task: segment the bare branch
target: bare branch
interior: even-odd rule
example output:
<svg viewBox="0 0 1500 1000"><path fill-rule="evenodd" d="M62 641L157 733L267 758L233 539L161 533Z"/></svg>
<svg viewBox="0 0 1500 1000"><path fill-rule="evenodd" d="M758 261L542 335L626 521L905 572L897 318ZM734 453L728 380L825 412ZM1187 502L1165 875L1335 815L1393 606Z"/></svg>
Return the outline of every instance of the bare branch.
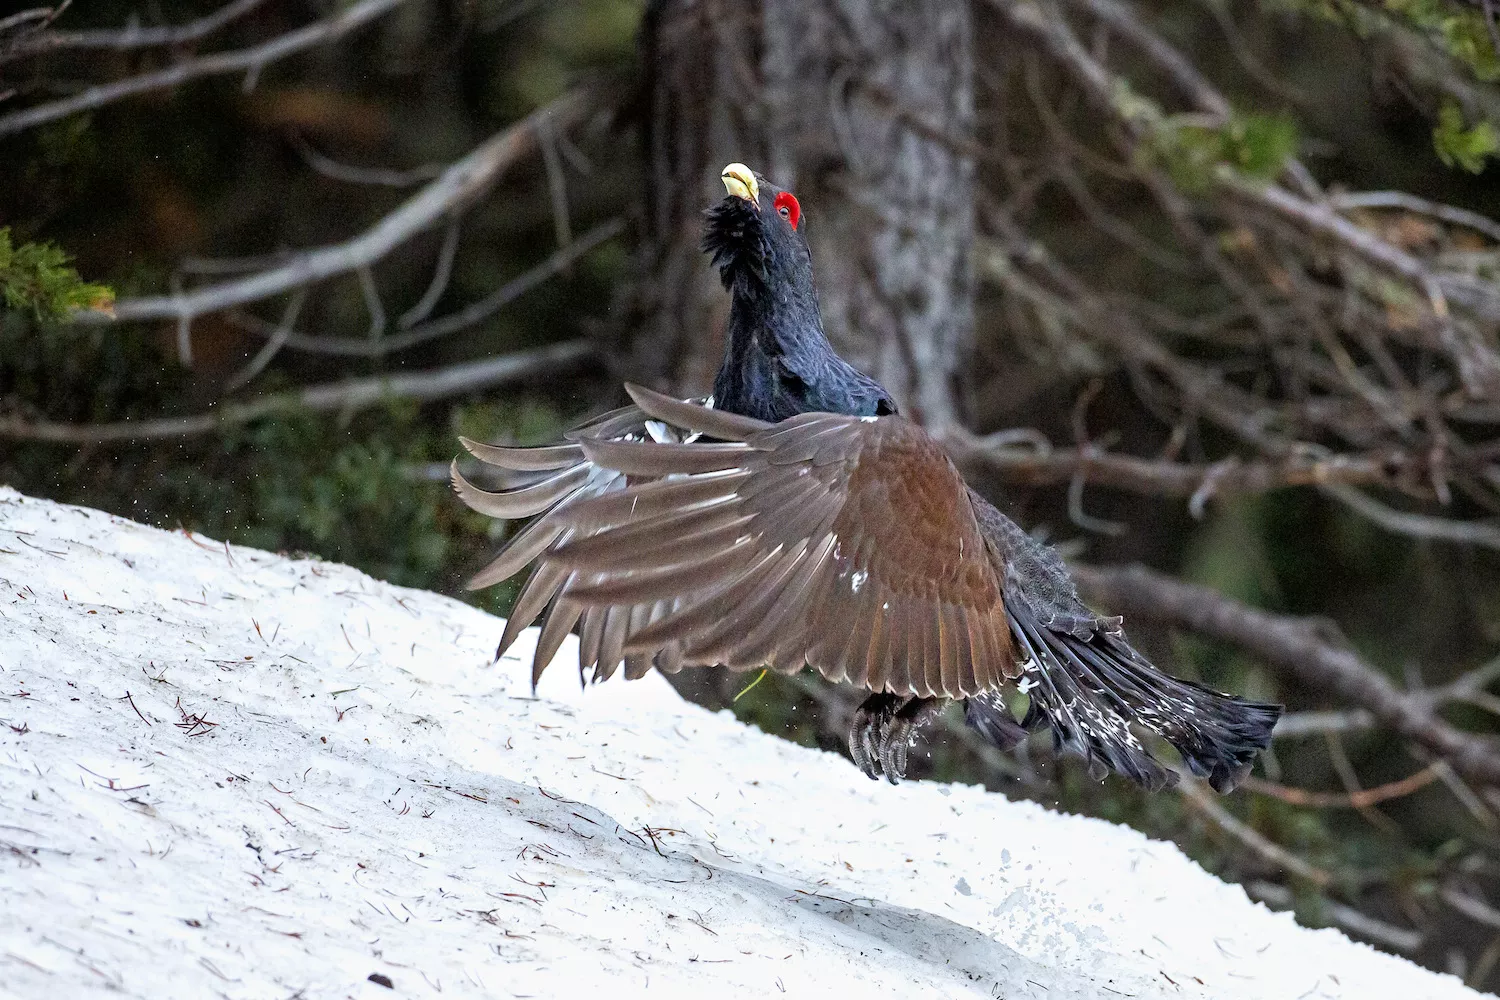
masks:
<svg viewBox="0 0 1500 1000"><path fill-rule="evenodd" d="M1453 359L1467 392L1476 396L1500 394L1500 355L1467 325L1455 322L1449 307L1450 301L1492 319L1500 316L1500 294L1482 282L1460 275L1434 273L1419 259L1340 216L1327 205L1311 201L1276 185L1252 182L1224 166L1213 174L1219 188L1253 207L1270 212L1306 230L1332 240L1372 266L1411 283L1427 299L1445 349ZM1017 28L1038 39L1088 93L1094 104L1110 114L1137 142L1147 139L1160 124L1160 114L1144 101L1128 100L1117 78L1088 51L1064 20L1048 16L1040 7L1017 0L990 0L990 5Z"/></svg>
<svg viewBox="0 0 1500 1000"><path fill-rule="evenodd" d="M294 254L269 270L182 294L118 300L114 314L120 320L175 319L192 318L250 302L262 300L296 288L371 265L412 236L473 201L492 186L509 167L536 150L538 125L550 120L556 128L568 127L583 119L595 106L588 91L577 89L485 141L368 230L349 241ZM74 315L77 322L93 322L87 312Z"/></svg>
<svg viewBox="0 0 1500 1000"><path fill-rule="evenodd" d="M1399 952L1411 953L1420 949L1425 942L1427 936L1421 931L1399 927L1377 919L1344 904L1325 899L1321 901L1321 910L1330 921L1349 932ZM1284 909L1291 909L1295 903L1294 894L1288 887L1258 879L1245 885L1248 894L1271 906Z"/></svg>
<svg viewBox="0 0 1500 1000"><path fill-rule="evenodd" d="M363 167L338 162L318 151L299 133L294 132L289 137L293 146L305 162L315 171L330 178L351 183L404 188L435 179L442 174L444 167L438 164L429 164L405 170L376 167Z"/></svg>
<svg viewBox="0 0 1500 1000"><path fill-rule="evenodd" d="M1362 0L1366 13L1382 26L1381 36L1401 74L1418 85L1450 96L1456 100L1470 119L1500 121L1500 92L1478 80L1470 69L1454 57L1446 45L1433 45L1432 37L1393 15L1381 4Z"/></svg>
<svg viewBox="0 0 1500 1000"><path fill-rule="evenodd" d="M555 252L544 261L508 282L484 298L445 316L416 326L402 333L374 340L368 338L312 336L292 331L283 339L286 347L304 352L338 356L376 357L407 349L424 342L472 327L580 258L590 250L619 233L624 227L623 220L617 218L601 224ZM234 323L261 336L275 337L278 329L276 325L252 315L231 311L227 317Z"/></svg>
<svg viewBox="0 0 1500 1000"><path fill-rule="evenodd" d="M1114 0L1071 0L1075 4L1112 28L1166 72L1184 95L1188 97L1198 110L1227 121L1232 111L1228 101L1197 68L1190 60L1143 24L1136 10Z"/></svg>
<svg viewBox="0 0 1500 1000"><path fill-rule="evenodd" d="M367 336L372 340L378 340L384 335L386 324L386 314L371 268L367 265L355 269L362 296L370 322Z"/></svg>
<svg viewBox="0 0 1500 1000"><path fill-rule="evenodd" d="M362 0L334 16L288 33L254 47L188 59L159 71L93 87L70 97L9 113L0 117L0 138L82 111L96 108L132 95L175 86L201 77L246 71L257 74L262 67L314 46L332 42L393 9L407 0Z"/></svg>
<svg viewBox="0 0 1500 1000"><path fill-rule="evenodd" d="M420 300L410 309L398 318L398 327L402 330L407 330L428 317L445 291L450 279L461 233L461 219L455 215L449 222L430 283Z"/></svg>
<svg viewBox="0 0 1500 1000"><path fill-rule="evenodd" d="M191 325L192 317L183 316L178 319L175 339L179 363L185 368L191 368L193 361L191 335Z"/></svg>
<svg viewBox="0 0 1500 1000"><path fill-rule="evenodd" d="M1473 396L1492 396L1500 394L1500 357L1476 336L1454 322L1447 304L1450 300L1489 317L1500 316L1500 293L1461 275L1435 275L1421 260L1353 224L1325 205L1311 203L1273 185L1256 185L1221 171L1219 178L1225 189L1258 206L1267 208L1321 235L1333 239L1377 267L1411 282L1426 296L1441 327L1442 336L1459 369L1464 385Z"/></svg>
<svg viewBox="0 0 1500 1000"><path fill-rule="evenodd" d="M1147 495L1199 498L1198 509L1211 496L1255 494L1285 487L1330 484L1389 484L1393 479L1387 462L1376 456L1294 456L1282 461L1229 459L1211 464L1193 464L1143 458L1108 452L1094 446L1078 449L1041 449L994 444L961 428L946 429L944 442L958 464L985 466L1008 481L1033 486L1068 483L1081 475L1089 483Z"/></svg>
<svg viewBox="0 0 1500 1000"><path fill-rule="evenodd" d="M1418 758L1426 759L1437 775L1457 801L1464 807L1477 822L1487 830L1493 831L1500 827L1500 820L1485 800L1460 778L1446 762L1440 759L1432 759L1430 752L1416 749ZM1486 789L1487 797L1494 797L1494 789Z"/></svg>
<svg viewBox="0 0 1500 1000"><path fill-rule="evenodd" d="M1376 724L1376 718L1369 712L1362 709L1352 709L1345 711L1313 711L1290 713L1279 720L1273 732L1274 739L1287 739L1320 735L1331 732L1343 733L1368 730Z"/></svg>
<svg viewBox="0 0 1500 1000"><path fill-rule="evenodd" d="M1374 727L1378 721L1368 710L1355 708L1346 710L1297 712L1283 716L1272 735L1277 739L1288 739L1363 731ZM1484 689L1500 677L1500 657L1459 676L1441 687L1415 690L1408 693L1408 697L1434 708L1455 702L1469 702L1485 693ZM1444 778L1442 761L1433 761L1439 768L1437 777Z"/></svg>
<svg viewBox="0 0 1500 1000"><path fill-rule="evenodd" d="M284 311L282 319L270 338L243 369L226 381L224 388L226 394L232 393L252 381L271 361L286 343L306 298L307 291L304 287L293 293Z"/></svg>
<svg viewBox="0 0 1500 1000"><path fill-rule="evenodd" d="M1317 886L1324 887L1333 879L1328 872L1303 860L1267 838L1231 814L1215 798L1197 779L1184 775L1177 787L1184 800L1203 813L1222 829L1276 867Z"/></svg>
<svg viewBox="0 0 1500 1000"><path fill-rule="evenodd" d="M1200 586L1184 583L1141 567L1108 568L1074 565L1074 575L1090 598L1118 613L1175 625L1243 647L1267 664L1305 684L1334 693L1346 703L1366 709L1384 726L1440 755L1459 773L1481 786L1500 785L1500 750L1493 741L1459 730L1437 715L1430 698L1400 692L1387 678L1352 651L1328 643L1313 623L1256 609Z"/></svg>
<svg viewBox="0 0 1500 1000"><path fill-rule="evenodd" d="M1397 209L1428 216L1450 224L1464 226L1500 242L1500 223L1478 213L1421 198L1401 191L1373 191L1367 192L1335 193L1328 198L1329 206L1339 211L1364 208Z"/></svg>
<svg viewBox="0 0 1500 1000"><path fill-rule="evenodd" d="M556 142L555 134L551 126L544 126L539 137L542 155L548 179L548 188L553 212L555 233L558 245L564 247L572 241L572 231L566 191L566 180Z"/></svg>
<svg viewBox="0 0 1500 1000"><path fill-rule="evenodd" d="M1241 786L1253 792L1270 796L1293 805L1315 808L1344 808L1363 809L1381 802L1409 795L1439 779L1435 768L1429 765L1406 778L1371 788L1342 793L1315 792L1283 785L1253 776L1246 776Z"/></svg>
<svg viewBox="0 0 1500 1000"><path fill-rule="evenodd" d="M1351 311L1352 285L1342 292L1315 287L1299 261L1287 258L1268 261L1303 319L1300 328L1313 331L1327 358L1308 353L1305 339L1282 334L1290 343L1271 349L1281 369L1329 390L1327 394L1301 393L1278 408L1202 362L1176 353L1117 304L1100 297L999 211L986 211L986 221L999 238L995 253L980 255L981 275L1029 303L1046 322L1073 328L1084 341L1104 344L1123 355L1140 385L1145 371L1158 372L1173 387L1180 410L1219 424L1271 459L1270 468L1312 465L1315 476L1326 471L1325 463L1347 466L1345 476L1329 476L1328 489L1383 484L1416 496L1447 498L1449 480L1474 485L1487 500L1494 469L1492 446L1473 447L1448 429L1443 418L1460 404L1473 409L1458 393L1441 395L1443 384L1430 378L1415 386L1362 324L1363 314ZM1236 490L1235 458L1203 470L1174 467L1174 463L1140 463L1127 459L1105 473L1150 494L1180 493L1198 480L1190 505L1196 515L1215 490ZM1500 533L1483 524L1398 514L1361 495L1349 501L1390 529L1478 544L1500 539ZM1363 332L1360 342L1377 365L1374 369L1357 365L1321 309L1341 310L1341 322ZM1478 337L1479 323L1446 324L1448 331L1465 337L1478 358L1495 356ZM1364 451L1335 457L1316 441L1331 432ZM1022 454L1009 457L1023 468L1038 466L1037 457ZM1300 469L1288 482L1264 481L1255 485L1269 489L1302 481ZM1442 350L1435 331L1422 345ZM1321 294L1332 301L1312 305Z"/></svg>
<svg viewBox="0 0 1500 1000"><path fill-rule="evenodd" d="M100 424L69 424L27 420L19 417L0 417L0 437L81 445L108 442L195 436L278 413L300 410L350 412L398 399L428 402L499 385L525 381L592 358L594 348L585 340L573 340L545 347L419 372L377 376L309 387L222 407L208 414Z"/></svg>
<svg viewBox="0 0 1500 1000"><path fill-rule="evenodd" d="M1416 538L1474 545L1500 550L1500 523L1477 521L1462 521L1400 511L1383 504L1350 485L1338 484L1323 484L1321 490L1386 530Z"/></svg>
<svg viewBox="0 0 1500 1000"><path fill-rule="evenodd" d="M26 9L0 19L0 33L16 30L24 25L30 25L26 29L26 34L37 31L60 16L71 4L71 0L64 0L55 8L41 7ZM43 23L39 25L31 23L39 21Z"/></svg>
<svg viewBox="0 0 1500 1000"><path fill-rule="evenodd" d="M70 49L124 51L138 48L183 45L206 37L261 5L266 0L234 0L211 14L181 25L143 27L133 23L121 29L111 29L37 33L18 40L8 48L0 49L0 65L30 56Z"/></svg>
<svg viewBox="0 0 1500 1000"><path fill-rule="evenodd" d="M1177 355L1134 323L1130 316L1096 296L1080 279L1059 265L1043 247L1030 240L1002 216L991 213L990 222L1004 236L1003 251L980 257L981 275L1031 303L1052 318L1078 330L1084 338L1109 345L1134 364L1159 372L1182 396L1184 406L1228 430L1272 459L1271 468L1301 469L1289 480L1328 474L1330 480L1339 480L1347 468L1351 481L1367 478L1410 492L1424 494L1416 483L1424 464L1403 447L1382 448L1369 455L1332 457L1324 448L1286 436L1283 419L1260 398L1244 390L1202 364ZM1110 471L1124 482L1157 480L1150 492L1165 492L1166 480L1175 478L1177 493L1193 485L1191 505L1196 514L1221 485L1234 486L1235 459L1228 459L1190 476L1167 476L1172 466L1155 469L1116 463ZM1022 272L1022 265L1041 269L1062 291L1046 288ZM1274 476L1258 485L1268 488L1292 484Z"/></svg>
<svg viewBox="0 0 1500 1000"><path fill-rule="evenodd" d="M1500 912L1484 901L1450 886L1445 886L1440 891L1441 898L1456 910L1473 920L1494 929L1500 930Z"/></svg>
<svg viewBox="0 0 1500 1000"><path fill-rule="evenodd" d="M1306 107L1309 102L1308 96L1285 83L1268 70L1252 52L1235 24L1228 5L1221 0L1200 0L1200 4L1218 24L1236 59L1247 74L1272 93L1294 104Z"/></svg>

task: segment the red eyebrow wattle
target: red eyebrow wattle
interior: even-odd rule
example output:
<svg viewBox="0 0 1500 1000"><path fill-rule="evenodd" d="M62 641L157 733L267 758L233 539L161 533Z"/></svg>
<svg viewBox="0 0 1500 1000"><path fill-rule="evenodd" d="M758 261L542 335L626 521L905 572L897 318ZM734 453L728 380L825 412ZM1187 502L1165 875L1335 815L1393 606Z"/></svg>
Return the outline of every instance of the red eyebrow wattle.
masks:
<svg viewBox="0 0 1500 1000"><path fill-rule="evenodd" d="M798 228L800 217L800 206L796 198L791 193L782 191L776 195L773 202L773 207L779 212L785 208L787 212L787 219L794 230Z"/></svg>

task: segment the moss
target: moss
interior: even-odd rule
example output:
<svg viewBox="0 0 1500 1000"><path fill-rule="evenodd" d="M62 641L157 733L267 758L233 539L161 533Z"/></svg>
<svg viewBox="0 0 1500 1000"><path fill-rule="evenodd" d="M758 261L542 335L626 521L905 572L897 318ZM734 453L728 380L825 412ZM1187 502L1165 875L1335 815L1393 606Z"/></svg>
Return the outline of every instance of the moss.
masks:
<svg viewBox="0 0 1500 1000"><path fill-rule="evenodd" d="M1441 161L1449 167L1458 167L1475 174L1482 173L1488 159L1500 152L1500 135L1489 121L1482 121L1470 127L1465 126L1463 112L1455 101L1449 100L1442 105L1438 123L1433 132L1434 147Z"/></svg>
<svg viewBox="0 0 1500 1000"><path fill-rule="evenodd" d="M1142 155L1166 169L1178 187L1188 192L1201 193L1211 188L1226 168L1239 177L1264 182L1274 179L1297 150L1298 134L1295 122L1286 114L1264 115L1236 112L1227 121L1218 125L1205 124L1200 116L1168 116L1153 120L1138 110L1132 119L1138 122L1151 121L1150 142L1144 145ZM1137 100L1133 105L1138 107L1144 102Z"/></svg>
<svg viewBox="0 0 1500 1000"><path fill-rule="evenodd" d="M1476 79L1485 82L1500 81L1500 56L1496 52L1482 11L1464 8L1446 0L1385 0L1384 8L1420 31L1473 73Z"/></svg>

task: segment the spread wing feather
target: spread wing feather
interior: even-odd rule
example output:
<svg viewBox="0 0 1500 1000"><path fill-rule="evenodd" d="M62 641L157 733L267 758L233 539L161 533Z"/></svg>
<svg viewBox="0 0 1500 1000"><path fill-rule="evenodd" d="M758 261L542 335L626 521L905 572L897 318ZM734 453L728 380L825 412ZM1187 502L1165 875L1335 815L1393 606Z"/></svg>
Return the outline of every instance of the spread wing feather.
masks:
<svg viewBox="0 0 1500 1000"><path fill-rule="evenodd" d="M581 660L598 681L612 675L624 659L628 677L649 669L720 663L742 670L767 665L791 673L810 663L827 677L905 695L966 697L1017 673L1002 594L1004 564L985 540L961 479L944 452L920 428L896 416L871 419L810 413L773 425L631 387L636 406L623 408L569 434L570 444L532 450L464 443L477 458L509 470L545 474L498 495L474 488L454 470L455 488L470 507L505 517L538 515L472 583L478 587L496 582L536 562L502 639L502 650L546 611L534 674L538 676L570 628L579 627Z"/></svg>
<svg viewBox="0 0 1500 1000"><path fill-rule="evenodd" d="M496 493L472 485L453 465L452 478L455 491L468 506L492 516L514 519L530 517L534 519L514 534L492 561L467 583L472 590L503 582L529 566L534 567L507 622L496 656L503 656L524 629L542 616L542 627L533 661L533 680L537 679L575 626L581 635L581 667L591 669L600 680L617 670L620 660L606 661L629 629L631 608L624 608L622 619L609 607L592 607L564 596L568 584L585 579L563 566L540 558L550 546L568 539L574 530L564 518L570 506L582 499L605 496L624 488L628 479L622 472L592 463L577 442L533 448L488 445L461 438L464 447L492 471L498 470L509 481L520 479L512 488ZM619 408L572 432L572 436L587 434L598 438L652 435L648 417L636 406ZM664 427L654 429L659 437L669 433ZM641 620L649 620L652 613L641 612Z"/></svg>

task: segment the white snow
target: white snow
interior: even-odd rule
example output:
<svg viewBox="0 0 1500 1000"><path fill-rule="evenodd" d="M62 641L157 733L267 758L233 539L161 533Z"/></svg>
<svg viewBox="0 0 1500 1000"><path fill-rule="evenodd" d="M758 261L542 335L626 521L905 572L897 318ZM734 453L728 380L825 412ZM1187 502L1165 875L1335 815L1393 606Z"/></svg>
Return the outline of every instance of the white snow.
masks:
<svg viewBox="0 0 1500 1000"><path fill-rule="evenodd" d="M447 597L390 586L341 565L284 558L0 490L0 995L41 998L508 996L1090 998L1455 998L1475 995L1453 980L1269 911L1197 867L1172 846L1094 819L1066 816L969 787L869 782L841 757L795 746L680 701L660 677L579 691L567 646L534 701L528 689L525 649L491 666L501 622Z"/></svg>

